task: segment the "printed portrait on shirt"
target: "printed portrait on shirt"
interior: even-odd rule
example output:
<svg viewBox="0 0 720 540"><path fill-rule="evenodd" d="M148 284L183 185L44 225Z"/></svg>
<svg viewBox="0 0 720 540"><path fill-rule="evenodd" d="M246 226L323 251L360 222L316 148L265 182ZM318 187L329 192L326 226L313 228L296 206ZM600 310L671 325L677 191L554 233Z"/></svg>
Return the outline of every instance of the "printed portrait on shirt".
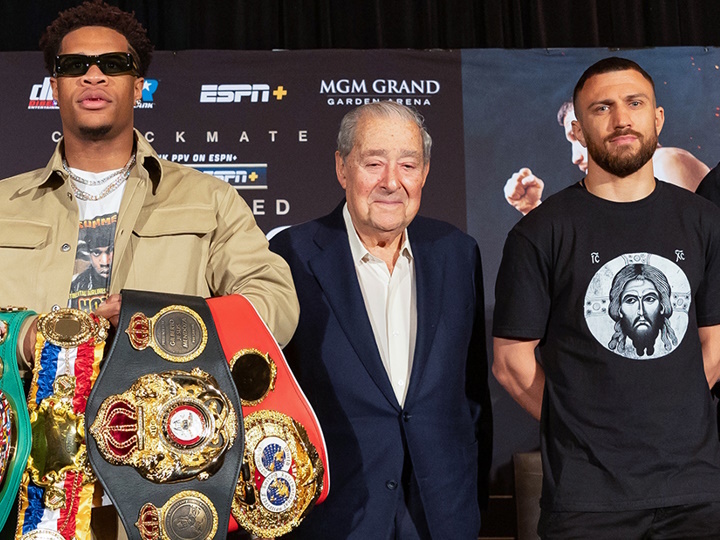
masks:
<svg viewBox="0 0 720 540"><path fill-rule="evenodd" d="M114 251L114 238L117 219L117 214L102 216L82 223L80 228L74 275L70 291L70 306L85 311L93 311L106 296L110 281Z"/></svg>
<svg viewBox="0 0 720 540"><path fill-rule="evenodd" d="M620 256L605 264L594 276L587 290L584 305L584 315L589 329L598 342L609 350L624 357L635 359L649 359L662 357L671 352L681 343L688 325L688 311L691 300L691 292L689 282L683 271L673 262L660 256L646 253L633 253Z"/></svg>

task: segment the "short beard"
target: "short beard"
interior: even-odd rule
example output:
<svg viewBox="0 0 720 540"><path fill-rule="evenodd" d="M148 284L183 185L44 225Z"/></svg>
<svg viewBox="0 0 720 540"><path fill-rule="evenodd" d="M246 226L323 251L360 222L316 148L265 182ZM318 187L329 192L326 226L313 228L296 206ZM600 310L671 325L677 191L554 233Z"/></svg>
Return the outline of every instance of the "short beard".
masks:
<svg viewBox="0 0 720 540"><path fill-rule="evenodd" d="M603 145L599 145L589 138L587 141L587 147L588 153L595 163L607 172L617 177L624 178L636 172L640 169L651 159L657 147L658 140L657 135L653 132L651 136L646 139L640 135L641 145L640 149L636 153L632 154L622 151L616 154L611 154ZM621 132L612 135L605 140L617 137Z"/></svg>
<svg viewBox="0 0 720 540"><path fill-rule="evenodd" d="M623 331L631 340L638 356L643 356L646 354L651 357L654 353L655 342L659 333L660 325L663 321L663 317L658 317L651 325L649 328L646 327L642 330L631 328L627 328L632 325L625 319L621 319Z"/></svg>
<svg viewBox="0 0 720 540"><path fill-rule="evenodd" d="M100 126L92 127L82 126L78 127L80 132L86 140L96 141L104 138L111 130L113 126L107 125L102 125Z"/></svg>

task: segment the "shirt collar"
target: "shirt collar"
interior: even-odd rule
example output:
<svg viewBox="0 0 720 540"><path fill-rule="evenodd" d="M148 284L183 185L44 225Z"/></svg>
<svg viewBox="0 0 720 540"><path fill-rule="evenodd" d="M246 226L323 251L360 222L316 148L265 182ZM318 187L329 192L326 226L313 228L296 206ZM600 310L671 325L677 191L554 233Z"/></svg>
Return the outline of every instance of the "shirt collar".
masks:
<svg viewBox="0 0 720 540"><path fill-rule="evenodd" d="M377 258L369 252L360 239L354 226L346 202L343 207L343 216L348 236L349 243L353 260L357 264L366 261L368 257ZM411 262L413 259L413 255L409 240L407 228L403 232L404 238L400 251L401 255L405 257Z"/></svg>

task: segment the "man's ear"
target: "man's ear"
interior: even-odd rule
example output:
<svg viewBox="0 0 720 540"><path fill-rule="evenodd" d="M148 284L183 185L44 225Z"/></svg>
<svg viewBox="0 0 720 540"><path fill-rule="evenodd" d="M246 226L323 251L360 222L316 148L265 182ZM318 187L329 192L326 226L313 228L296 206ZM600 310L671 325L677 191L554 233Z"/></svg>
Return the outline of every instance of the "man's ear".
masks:
<svg viewBox="0 0 720 540"><path fill-rule="evenodd" d="M340 155L339 151L335 151L335 161L336 175L339 182L344 191L346 189L347 181L345 171L345 163L343 159Z"/></svg>
<svg viewBox="0 0 720 540"><path fill-rule="evenodd" d="M663 107L656 107L655 114L656 134L659 136L664 124L664 111Z"/></svg>
<svg viewBox="0 0 720 540"><path fill-rule="evenodd" d="M136 101L141 100L142 96L142 92L144 84L144 78L140 77L137 77L134 84L134 100Z"/></svg>
<svg viewBox="0 0 720 540"><path fill-rule="evenodd" d="M58 101L57 86L57 78L55 77L51 77L50 79L50 83L52 91L53 98L56 102Z"/></svg>
<svg viewBox="0 0 720 540"><path fill-rule="evenodd" d="M578 120L573 120L571 126L572 124L572 130L574 137L580 142L583 147L587 147L587 146L582 128Z"/></svg>

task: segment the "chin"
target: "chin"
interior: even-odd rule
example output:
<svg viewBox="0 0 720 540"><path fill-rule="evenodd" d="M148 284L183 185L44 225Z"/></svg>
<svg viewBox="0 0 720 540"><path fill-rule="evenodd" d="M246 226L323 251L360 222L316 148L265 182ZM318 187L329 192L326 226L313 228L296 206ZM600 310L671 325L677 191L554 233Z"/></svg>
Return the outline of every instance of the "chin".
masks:
<svg viewBox="0 0 720 540"><path fill-rule="evenodd" d="M83 137L87 139L94 140L102 139L112 131L112 126L108 124L102 124L104 125L90 126L79 126L78 130Z"/></svg>

